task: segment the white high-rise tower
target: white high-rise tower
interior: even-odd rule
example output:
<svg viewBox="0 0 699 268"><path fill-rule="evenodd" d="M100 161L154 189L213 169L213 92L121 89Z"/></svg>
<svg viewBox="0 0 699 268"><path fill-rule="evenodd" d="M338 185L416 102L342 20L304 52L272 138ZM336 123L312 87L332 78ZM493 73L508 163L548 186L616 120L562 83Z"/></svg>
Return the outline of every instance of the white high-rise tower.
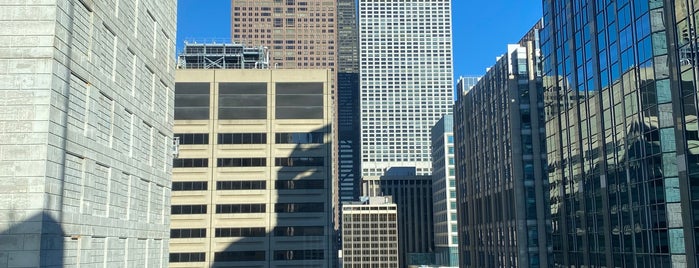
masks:
<svg viewBox="0 0 699 268"><path fill-rule="evenodd" d="M418 0L408 1L386 0L359 0L359 24L361 105L362 176L380 176L388 167L409 166L417 167L417 175L425 175L431 172L430 145L430 128L445 114L450 113L453 102L452 50L451 25L451 4L449 0Z"/></svg>

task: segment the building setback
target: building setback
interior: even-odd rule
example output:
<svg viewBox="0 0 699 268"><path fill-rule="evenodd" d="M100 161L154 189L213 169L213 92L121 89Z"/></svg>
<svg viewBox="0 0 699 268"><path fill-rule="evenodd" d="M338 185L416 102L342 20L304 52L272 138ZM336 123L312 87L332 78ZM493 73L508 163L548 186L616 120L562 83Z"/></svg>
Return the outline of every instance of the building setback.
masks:
<svg viewBox="0 0 699 268"><path fill-rule="evenodd" d="M699 157L697 128L697 24L696 17L699 7L696 2L681 1L572 1L544 0L544 30L541 35L544 69L544 87L546 91L546 119L552 223L553 259L555 267L697 267L697 249L699 245Z"/></svg>
<svg viewBox="0 0 699 268"><path fill-rule="evenodd" d="M342 209L343 251L343 267L347 268L364 267L376 267L399 268L397 209L390 196L379 196L377 197L370 197L366 200L362 202L358 201L343 203Z"/></svg>
<svg viewBox="0 0 699 268"><path fill-rule="evenodd" d="M451 0L424 0L404 1L382 0L359 0L359 23L361 122L361 160L362 176L382 176L385 168L413 166L417 167L417 175L431 175L430 144L430 129L445 114L451 113L453 98L451 18Z"/></svg>
<svg viewBox="0 0 699 268"><path fill-rule="evenodd" d="M548 214L546 164L542 84L539 60L538 32L542 25L539 21L518 44L508 45L508 52L499 58L496 64L469 90L462 88L458 91L464 93L457 102L455 113L456 170L459 213L459 233L460 267L549 267L549 255L548 233L551 227ZM460 81L459 85L466 86L466 81Z"/></svg>
<svg viewBox="0 0 699 268"><path fill-rule="evenodd" d="M332 215L332 138L330 125L332 119L330 91L332 72L328 70L191 70L181 69L176 72L175 135L180 140L179 155L174 161L171 238L170 243L170 267L333 267L334 261Z"/></svg>
<svg viewBox="0 0 699 268"><path fill-rule="evenodd" d="M458 267L459 257L458 249L457 214L455 168L455 158L453 124L453 116L450 114L444 116L436 123L431 132L432 147L432 160L433 166L432 170L433 212L435 252L435 265L444 266Z"/></svg>
<svg viewBox="0 0 699 268"><path fill-rule="evenodd" d="M0 4L0 79L0 224L0 267L92 267L97 266L166 267L169 215L172 131L172 111L175 63L171 54L174 50L176 2L156 0L152 1L106 3L102 1L4 1Z"/></svg>

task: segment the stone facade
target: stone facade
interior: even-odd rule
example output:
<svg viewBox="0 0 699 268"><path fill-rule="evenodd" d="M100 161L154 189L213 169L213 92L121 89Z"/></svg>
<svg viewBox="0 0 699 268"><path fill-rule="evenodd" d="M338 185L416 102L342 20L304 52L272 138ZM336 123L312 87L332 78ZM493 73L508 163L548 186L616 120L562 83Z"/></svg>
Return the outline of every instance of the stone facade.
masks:
<svg viewBox="0 0 699 268"><path fill-rule="evenodd" d="M0 4L0 267L69 267L103 265L110 267L126 264L130 267L162 267L167 265L171 161L173 95L174 81L174 45L176 5L174 1L138 1L46 0L30 1L8 0Z"/></svg>

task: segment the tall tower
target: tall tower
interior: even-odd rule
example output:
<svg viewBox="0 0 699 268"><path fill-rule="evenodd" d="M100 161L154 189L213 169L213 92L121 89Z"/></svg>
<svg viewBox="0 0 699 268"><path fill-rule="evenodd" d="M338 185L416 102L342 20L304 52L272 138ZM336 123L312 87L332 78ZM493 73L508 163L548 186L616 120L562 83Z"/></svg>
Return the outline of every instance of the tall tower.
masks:
<svg viewBox="0 0 699 268"><path fill-rule="evenodd" d="M361 136L362 148L361 163L363 176L381 176L386 168L402 166L416 166L418 175L429 174L431 169L430 150L430 129L442 115L450 113L453 102L452 51L451 26L451 0L417 0L413 1L359 0L359 36L360 58Z"/></svg>
<svg viewBox="0 0 699 268"><path fill-rule="evenodd" d="M174 88L174 38L176 30L176 3L172 1L104 1L61 0L57 1L0 1L0 15L3 19L0 31L0 163L0 267L94 267L98 266L167 267L170 189Z"/></svg>
<svg viewBox="0 0 699 268"><path fill-rule="evenodd" d="M699 211L699 183L698 86L697 50L699 44L697 15L699 8L696 2L682 0L672 1L641 0L635 1L581 1L544 0L544 30L541 34L544 82L549 173L554 267L697 267Z"/></svg>

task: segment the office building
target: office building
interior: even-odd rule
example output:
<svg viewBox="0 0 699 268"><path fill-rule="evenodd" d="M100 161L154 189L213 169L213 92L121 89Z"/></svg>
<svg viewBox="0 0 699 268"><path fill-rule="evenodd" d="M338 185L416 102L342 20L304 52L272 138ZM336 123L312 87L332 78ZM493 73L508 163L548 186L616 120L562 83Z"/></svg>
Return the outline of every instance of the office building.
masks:
<svg viewBox="0 0 699 268"><path fill-rule="evenodd" d="M449 267L458 267L459 258L458 247L458 236L456 191L455 170L455 157L453 123L453 116L449 114L442 117L431 130L432 152L432 185L434 237L435 257L435 264L440 266Z"/></svg>
<svg viewBox="0 0 699 268"><path fill-rule="evenodd" d="M339 187L338 192L340 202L355 201L359 198L361 187L361 176L360 161L361 145L359 107L359 58L356 7L355 0L338 0L337 4L338 16L338 72L337 76L338 124L338 163Z"/></svg>
<svg viewBox="0 0 699 268"><path fill-rule="evenodd" d="M432 176L416 176L416 171L414 167L397 167L386 171L384 176L371 176L363 178L363 194L369 196L392 196L394 202L397 206L398 212L399 255L400 267L408 267L414 265L434 265L434 240L432 202Z"/></svg>
<svg viewBox="0 0 699 268"><path fill-rule="evenodd" d="M376 267L399 268L398 241L397 208L390 196L378 196L376 197L363 197L364 200L343 203L342 209L343 251L343 267L347 268L364 267Z"/></svg>
<svg viewBox="0 0 699 268"><path fill-rule="evenodd" d="M337 8L334 0L269 0L265 1L255 0L232 0L231 34L233 42L239 42L249 46L264 46L269 47L271 55L270 63L273 68L318 69L335 69L337 60L337 39L336 26Z"/></svg>
<svg viewBox="0 0 699 268"><path fill-rule="evenodd" d="M179 140L179 156L174 160L171 237L170 242L170 267L330 267L334 264L332 215L331 120L330 87L332 72L328 70L295 70L289 69L267 70L181 69L176 72L174 134Z"/></svg>
<svg viewBox="0 0 699 268"><path fill-rule="evenodd" d="M430 144L430 129L445 114L450 114L453 101L452 53L451 24L451 0L426 0L404 1L380 0L359 0L359 23L361 122L361 162L362 176L382 176L385 168L413 166L417 168L417 175L431 175Z"/></svg>
<svg viewBox="0 0 699 268"><path fill-rule="evenodd" d="M699 198L699 157L697 128L697 26L696 17L699 6L687 1L570 1L545 0L544 5L544 30L541 34L547 121L548 173L550 185L554 263L556 267L697 267Z"/></svg>
<svg viewBox="0 0 699 268"><path fill-rule="evenodd" d="M103 1L1 1L0 6L0 91L0 256L0 267L79 267L98 266L163 267L167 265L172 132L172 110L175 64L171 53L174 49L176 2L156 0L152 1L107 3Z"/></svg>
<svg viewBox="0 0 699 268"><path fill-rule="evenodd" d="M539 61L539 31L541 27L540 21L516 44L508 45L507 50L476 84L470 90L458 89L464 93L457 102L454 118L456 157L456 171L459 214L458 219L460 267L552 267L549 263L549 244L548 233L551 227L548 212L545 136L541 71Z"/></svg>

